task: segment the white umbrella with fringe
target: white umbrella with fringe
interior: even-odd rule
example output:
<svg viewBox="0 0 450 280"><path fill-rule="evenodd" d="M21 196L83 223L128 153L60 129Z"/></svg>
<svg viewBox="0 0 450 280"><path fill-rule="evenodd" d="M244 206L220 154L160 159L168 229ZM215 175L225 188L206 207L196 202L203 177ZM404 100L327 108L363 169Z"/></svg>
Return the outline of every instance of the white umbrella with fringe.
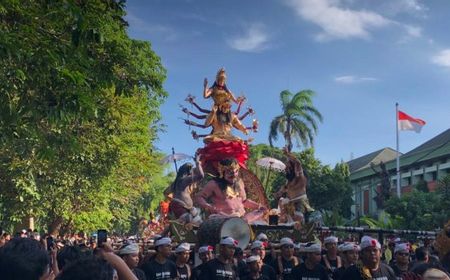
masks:
<svg viewBox="0 0 450 280"><path fill-rule="evenodd" d="M166 164L172 162L174 163L176 172L178 172L177 166L177 162L180 161L191 159L193 159L193 157L189 155L182 153L176 153L174 152L174 148L172 148L172 154L170 155L168 155L161 160L161 164Z"/></svg>
<svg viewBox="0 0 450 280"><path fill-rule="evenodd" d="M281 161L277 159L270 157L263 157L265 158L258 159L256 162L257 165L264 168L268 169L268 173L266 181L266 185L265 187L267 191L268 182L270 177L270 174L272 170L280 172L284 172L286 167L286 165Z"/></svg>

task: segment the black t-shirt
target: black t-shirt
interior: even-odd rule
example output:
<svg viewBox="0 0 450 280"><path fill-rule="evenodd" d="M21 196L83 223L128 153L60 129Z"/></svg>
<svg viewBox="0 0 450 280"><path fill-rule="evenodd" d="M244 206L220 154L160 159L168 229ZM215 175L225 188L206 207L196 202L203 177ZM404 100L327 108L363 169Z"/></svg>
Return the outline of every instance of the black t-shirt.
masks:
<svg viewBox="0 0 450 280"><path fill-rule="evenodd" d="M293 269L291 274L284 279L295 280L328 280L328 274L326 270L323 266L319 264L315 266L312 270L307 268L304 262L294 268Z"/></svg>
<svg viewBox="0 0 450 280"><path fill-rule="evenodd" d="M331 271L329 271L329 273L333 273L338 267L337 263L337 259L333 260L329 260L327 257L327 255L324 255L322 256L321 265L327 269L328 269L328 268L325 262L325 259L326 257L330 265Z"/></svg>
<svg viewBox="0 0 450 280"><path fill-rule="evenodd" d="M264 264L266 264L273 267L276 271L276 262L275 262L273 257L272 256L269 252L268 250L265 252L268 252L263 260Z"/></svg>
<svg viewBox="0 0 450 280"><path fill-rule="evenodd" d="M333 280L342 280L340 279L344 280L343 276L345 272L346 268L344 266L340 266L342 267L336 269L333 274Z"/></svg>
<svg viewBox="0 0 450 280"><path fill-rule="evenodd" d="M132 269L133 274L139 279L137 280L147 280L145 273L141 269L137 268L133 268L135 269Z"/></svg>
<svg viewBox="0 0 450 280"><path fill-rule="evenodd" d="M223 263L218 259L213 259L206 263L206 265L202 269L199 278L201 280L233 280L237 278L236 268L233 264L229 263L225 264Z"/></svg>
<svg viewBox="0 0 450 280"><path fill-rule="evenodd" d="M276 269L277 274L283 276L281 277L286 278L290 273L291 275L292 270L296 265L294 262L294 259L293 259L289 261L285 260L284 258L280 256L274 260L274 266ZM280 259L281 261L281 267L280 264ZM299 262L297 262L297 265L298 265Z"/></svg>
<svg viewBox="0 0 450 280"><path fill-rule="evenodd" d="M241 278L247 275L248 273L247 265L246 265L245 261L241 260L237 262L237 274L239 278Z"/></svg>
<svg viewBox="0 0 450 280"><path fill-rule="evenodd" d="M189 280L190 278L190 269L189 269L187 264L185 264L185 265L181 267L177 266L177 269L179 277L180 280Z"/></svg>
<svg viewBox="0 0 450 280"><path fill-rule="evenodd" d="M260 274L258 278L253 278L249 275L251 274L248 274L240 278L240 280L269 280L269 278L265 275L264 274Z"/></svg>
<svg viewBox="0 0 450 280"><path fill-rule="evenodd" d="M372 271L372 279L375 280L396 280L396 277L394 271L388 266L382 263L381 262L379 267L376 271ZM351 265L345 272L342 278L342 279L363 280L358 268L356 265Z"/></svg>
<svg viewBox="0 0 450 280"><path fill-rule="evenodd" d="M191 280L198 280L200 276L202 269L205 267L206 263L203 263L194 268L192 270Z"/></svg>
<svg viewBox="0 0 450 280"><path fill-rule="evenodd" d="M265 277L262 277L268 280L277 280L277 276L275 271L273 267L269 265L263 264L261 268L261 274ZM248 268L248 266L246 270L245 269L245 274L239 274L239 276L240 280L249 278L249 274L250 272Z"/></svg>
<svg viewBox="0 0 450 280"><path fill-rule="evenodd" d="M174 279L178 277L176 264L168 259L164 264L157 263L156 259L154 259L144 264L140 267L144 272L146 276L147 280L155 280Z"/></svg>
<svg viewBox="0 0 450 280"><path fill-rule="evenodd" d="M406 272L408 271L404 271L400 270L400 269L397 265L393 265L392 268L397 278L397 280L402 280L402 275Z"/></svg>
<svg viewBox="0 0 450 280"><path fill-rule="evenodd" d="M265 264L264 263L261 269L261 273L265 276L270 280L275 280L277 279L275 270L272 266Z"/></svg>

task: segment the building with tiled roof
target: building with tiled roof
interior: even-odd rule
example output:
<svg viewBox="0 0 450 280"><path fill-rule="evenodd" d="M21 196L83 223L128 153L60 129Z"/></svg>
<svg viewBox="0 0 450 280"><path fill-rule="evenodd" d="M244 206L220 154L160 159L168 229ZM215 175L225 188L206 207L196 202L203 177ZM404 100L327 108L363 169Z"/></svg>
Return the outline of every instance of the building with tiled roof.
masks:
<svg viewBox="0 0 450 280"><path fill-rule="evenodd" d="M437 181L450 173L450 129L447 130L412 150L400 156L401 189L401 193L409 192L418 182L422 180L426 182L429 190L432 191L436 188ZM350 179L354 192L354 198L355 204L353 208L354 215L358 211L360 215L376 215L378 211L377 206L374 200L381 186L381 180L371 167L371 163L379 170L378 165L382 160L385 164L390 178L392 194L395 195L396 177L396 151L390 148L385 148L352 160L348 162L351 174Z"/></svg>

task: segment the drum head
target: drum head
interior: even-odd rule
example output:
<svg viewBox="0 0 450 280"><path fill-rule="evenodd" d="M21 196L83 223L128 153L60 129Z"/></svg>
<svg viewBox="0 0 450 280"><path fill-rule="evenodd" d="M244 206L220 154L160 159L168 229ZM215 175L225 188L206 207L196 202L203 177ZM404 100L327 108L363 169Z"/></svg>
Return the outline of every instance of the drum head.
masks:
<svg viewBox="0 0 450 280"><path fill-rule="evenodd" d="M225 221L221 228L221 232L220 233L221 237L229 236L233 238L239 242L237 247L239 247L243 250L247 247L250 241L251 234L250 233L250 227L243 219L235 217L237 218L230 218Z"/></svg>

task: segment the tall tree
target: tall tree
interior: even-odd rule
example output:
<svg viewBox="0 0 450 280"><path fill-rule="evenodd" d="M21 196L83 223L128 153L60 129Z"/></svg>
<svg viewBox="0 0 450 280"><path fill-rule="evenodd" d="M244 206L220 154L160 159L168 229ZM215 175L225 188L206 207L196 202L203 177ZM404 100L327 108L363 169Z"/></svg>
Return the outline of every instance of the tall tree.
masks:
<svg viewBox="0 0 450 280"><path fill-rule="evenodd" d="M39 218L38 224L49 225L50 231L55 231L61 226L90 230L100 227L111 228L113 220L129 218L133 204L142 194L151 190L154 178L163 172L158 160L159 154L155 153L152 143L158 131L159 107L167 95L162 86L165 76L165 71L158 56L153 52L149 43L129 38L126 28L124 1L118 0L37 1L33 0L5 0L0 2L0 101L0 214L1 226L10 226L28 216Z"/></svg>
<svg viewBox="0 0 450 280"><path fill-rule="evenodd" d="M322 122L323 118L319 111L312 105L312 98L315 93L310 90L303 90L293 95L289 90L285 90L280 93L280 98L282 110L283 111L281 115L275 117L270 124L269 141L270 145L273 146L273 141L278 139L278 133L282 134L285 140L288 150L291 151L293 146L293 139L297 140L297 145L301 142L304 146L313 145L314 138L317 133L318 125L317 120Z"/></svg>

